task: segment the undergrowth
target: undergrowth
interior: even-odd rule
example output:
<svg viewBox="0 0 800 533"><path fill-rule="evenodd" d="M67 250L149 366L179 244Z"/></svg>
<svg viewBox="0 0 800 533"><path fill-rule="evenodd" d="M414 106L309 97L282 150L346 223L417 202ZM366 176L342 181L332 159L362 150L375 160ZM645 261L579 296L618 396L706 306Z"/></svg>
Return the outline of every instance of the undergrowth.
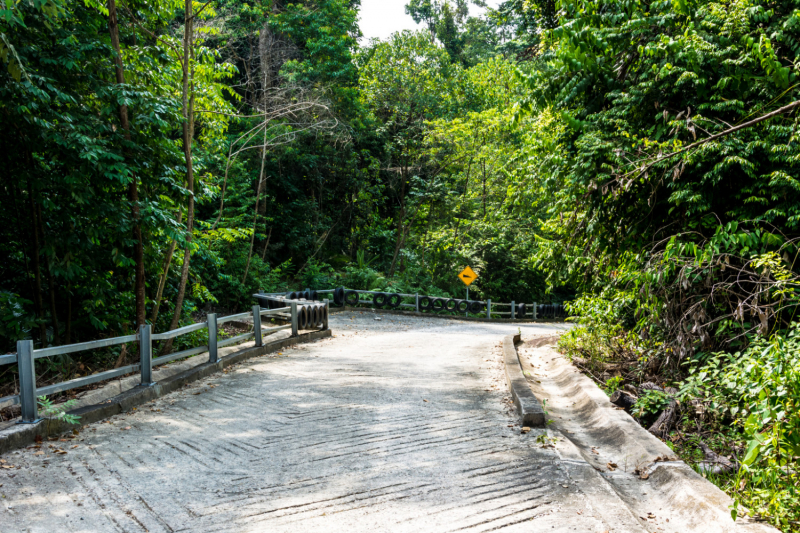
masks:
<svg viewBox="0 0 800 533"><path fill-rule="evenodd" d="M732 497L731 515L735 519L745 516L770 523L786 533L800 533L800 402L800 324L794 323L785 330L750 338L746 347L736 352L701 353L678 366L658 364L666 358L657 340L640 338L629 328L623 327L625 307L606 301L604 306L584 301L580 306L581 314L578 325L560 338L559 348L600 385L609 395L618 389L637 387L646 381L678 389L680 416L664 440L671 449L708 479ZM645 427L669 402L669 395L658 391L644 391L630 412ZM706 445L735 465L732 473L712 473L703 466L705 457L700 444Z"/></svg>

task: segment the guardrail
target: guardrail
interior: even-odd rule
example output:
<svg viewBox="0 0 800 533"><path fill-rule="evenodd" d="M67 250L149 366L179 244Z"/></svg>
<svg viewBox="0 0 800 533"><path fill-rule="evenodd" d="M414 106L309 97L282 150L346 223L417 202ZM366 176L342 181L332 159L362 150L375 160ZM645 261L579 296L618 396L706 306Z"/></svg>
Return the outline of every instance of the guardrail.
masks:
<svg viewBox="0 0 800 533"><path fill-rule="evenodd" d="M568 316L564 306L556 304L518 303L514 301L508 303L494 302L490 299L484 300L469 300L416 294L392 293L378 291L356 290L341 287L334 289L325 289L298 291L286 293L263 293L253 296L265 298L270 297L303 298L314 301L323 295L330 295L335 305L368 305L378 308L404 308L413 309L417 312L436 312L440 313L485 315L488 320L494 315L516 319L527 318L530 313L532 320L543 318L559 318ZM511 308L507 311L498 311L497 308ZM371 299L363 299L362 295L371 296ZM407 299L413 299L413 303L403 301Z"/></svg>
<svg viewBox="0 0 800 533"><path fill-rule="evenodd" d="M34 423L39 422L37 398L73 389L139 371L141 376L140 386L153 386L152 367L208 351L210 364L218 362L218 349L254 338L256 346L263 346L263 335L291 328L292 337L298 336L298 331L317 328L328 330L328 302L311 302L301 299L288 299L284 297L269 297L269 308L265 309L256 304L249 312L220 317L213 313L208 314L205 322L198 323L161 333L152 333L152 325L142 325L136 334L75 344L35 349L32 340L17 341L17 354L0 355L0 366L17 363L19 374L19 394L0 398L0 409L20 404L21 408L21 423ZM139 342L140 361L134 364L38 388L36 382L35 360L43 358L129 343ZM158 357L153 358L152 341L166 340L198 331L208 329L209 344ZM218 340L219 326L224 323L253 317L253 331L223 340ZM262 326L261 318L265 316L273 316L287 320L290 324L271 327Z"/></svg>

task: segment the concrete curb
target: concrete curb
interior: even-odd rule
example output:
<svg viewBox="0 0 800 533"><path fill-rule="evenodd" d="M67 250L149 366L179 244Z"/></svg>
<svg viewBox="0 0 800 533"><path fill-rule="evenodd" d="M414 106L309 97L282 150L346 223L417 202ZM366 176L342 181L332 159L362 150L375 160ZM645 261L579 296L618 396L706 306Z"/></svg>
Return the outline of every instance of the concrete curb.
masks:
<svg viewBox="0 0 800 533"><path fill-rule="evenodd" d="M540 397L549 397L552 424L548 430L560 433L562 439L569 440L584 460L598 470L636 516L647 516L648 512L667 507L681 510L679 515L673 515L669 529L677 531L701 531L705 533L776 533L777 530L766 524L740 517L734 524L730 514L731 498L681 460L673 460L674 452L663 442L651 434L628 414L610 403L607 396L595 383L549 346L531 347L550 351L547 357L539 356L537 362L546 366L537 368L537 379L525 384ZM621 470L611 471L606 466L608 462L616 462ZM634 466L648 474L644 478L634 472Z"/></svg>
<svg viewBox="0 0 800 533"><path fill-rule="evenodd" d="M349 311L364 312L372 312L380 314L388 314L427 318L434 318L473 322L492 323L565 323L565 320L547 319L538 319L534 320L530 318L520 319L505 319L501 318L495 319L490 319L474 317L466 317L451 315L405 311L390 309L380 309L364 307L352 307L348 306L340 307L336 307L330 306L329 313L336 313Z"/></svg>
<svg viewBox="0 0 800 533"><path fill-rule="evenodd" d="M81 425L95 422L126 411L177 390L187 384L221 371L225 368L248 359L261 356L296 344L331 337L332 333L330 329L301 334L297 337L291 337L244 350L225 356L215 363L204 363L163 380L148 387L138 386L98 404L76 409L68 413L80 416ZM75 426L60 421L52 420L44 420L36 424L18 424L0 432L0 454L29 445L34 442L37 436L46 437L71 431Z"/></svg>
<svg viewBox="0 0 800 533"><path fill-rule="evenodd" d="M529 427L544 427L546 423L546 417L542 405L533 393L523 373L514 342L520 342L520 335L510 335L503 338L503 356L506 379L515 405L520 415L521 425Z"/></svg>

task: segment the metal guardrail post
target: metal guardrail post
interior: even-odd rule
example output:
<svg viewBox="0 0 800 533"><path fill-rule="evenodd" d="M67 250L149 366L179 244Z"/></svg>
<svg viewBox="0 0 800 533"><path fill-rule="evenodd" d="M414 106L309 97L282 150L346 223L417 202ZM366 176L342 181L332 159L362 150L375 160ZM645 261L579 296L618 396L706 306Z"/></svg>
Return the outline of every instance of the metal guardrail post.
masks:
<svg viewBox="0 0 800 533"><path fill-rule="evenodd" d="M218 330L217 317L216 313L209 313L207 316L208 334L209 363L216 363L218 360L218 351L217 342Z"/></svg>
<svg viewBox="0 0 800 533"><path fill-rule="evenodd" d="M298 306L297 302L293 301L290 303L291 309L291 325L292 337L298 337Z"/></svg>
<svg viewBox="0 0 800 533"><path fill-rule="evenodd" d="M254 330L255 346L259 347L263 345L262 332L261 319L261 315L260 313L261 309L259 304L257 304L252 307Z"/></svg>
<svg viewBox="0 0 800 533"><path fill-rule="evenodd" d="M152 375L152 347L151 326L146 324L140 327L139 337L140 359L140 371L141 379L140 381L142 386L149 386L153 384Z"/></svg>
<svg viewBox="0 0 800 533"><path fill-rule="evenodd" d="M419 313L420 311L419 306L419 302L420 298L418 293L416 294L415 295L415 300L416 312Z"/></svg>
<svg viewBox="0 0 800 533"><path fill-rule="evenodd" d="M19 396L21 407L21 419L20 423L29 424L37 423L40 419L38 417L36 390L36 377L33 353L34 349L32 340L17 341L17 357L20 385L20 392Z"/></svg>
<svg viewBox="0 0 800 533"><path fill-rule="evenodd" d="M487 299L487 319L491 319L491 299Z"/></svg>
<svg viewBox="0 0 800 533"><path fill-rule="evenodd" d="M516 310L515 301L512 300L511 303L511 318L512 320L516 318L515 313L516 315Z"/></svg>
<svg viewBox="0 0 800 533"><path fill-rule="evenodd" d="M533 302L533 311L532 309L533 320L536 320L537 318L537 303L535 302Z"/></svg>
<svg viewBox="0 0 800 533"><path fill-rule="evenodd" d="M329 313L329 299L324 299L324 309L323 322L323 326L322 330L324 331L329 329L328 319Z"/></svg>

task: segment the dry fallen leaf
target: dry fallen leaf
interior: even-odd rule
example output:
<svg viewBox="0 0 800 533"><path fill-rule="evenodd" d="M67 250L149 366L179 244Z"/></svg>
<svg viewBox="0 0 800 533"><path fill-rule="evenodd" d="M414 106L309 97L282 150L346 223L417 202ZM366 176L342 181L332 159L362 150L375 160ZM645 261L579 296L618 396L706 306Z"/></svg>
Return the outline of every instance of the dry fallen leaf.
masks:
<svg viewBox="0 0 800 533"><path fill-rule="evenodd" d="M612 462L608 462L607 465L607 466L610 471L614 471L615 470L619 467L618 466L617 464Z"/></svg>
<svg viewBox="0 0 800 533"><path fill-rule="evenodd" d="M525 434L531 431L531 428L529 427L522 427L521 429L521 433L524 434Z"/></svg>
<svg viewBox="0 0 800 533"><path fill-rule="evenodd" d="M41 451L34 452L36 453L32 454L36 456L45 455L45 452L40 450Z"/></svg>
<svg viewBox="0 0 800 533"><path fill-rule="evenodd" d="M131 426L128 426L120 429L124 430L130 430L131 428Z"/></svg>
<svg viewBox="0 0 800 533"><path fill-rule="evenodd" d="M423 399L424 402L428 402L428 400L427 399Z"/></svg>
<svg viewBox="0 0 800 533"><path fill-rule="evenodd" d="M2 464L4 465L0 465L0 468L7 469L12 469L13 467L12 465Z"/></svg>
<svg viewBox="0 0 800 533"><path fill-rule="evenodd" d="M74 445L70 448L73 449L74 449L78 447L77 443L76 445Z"/></svg>

